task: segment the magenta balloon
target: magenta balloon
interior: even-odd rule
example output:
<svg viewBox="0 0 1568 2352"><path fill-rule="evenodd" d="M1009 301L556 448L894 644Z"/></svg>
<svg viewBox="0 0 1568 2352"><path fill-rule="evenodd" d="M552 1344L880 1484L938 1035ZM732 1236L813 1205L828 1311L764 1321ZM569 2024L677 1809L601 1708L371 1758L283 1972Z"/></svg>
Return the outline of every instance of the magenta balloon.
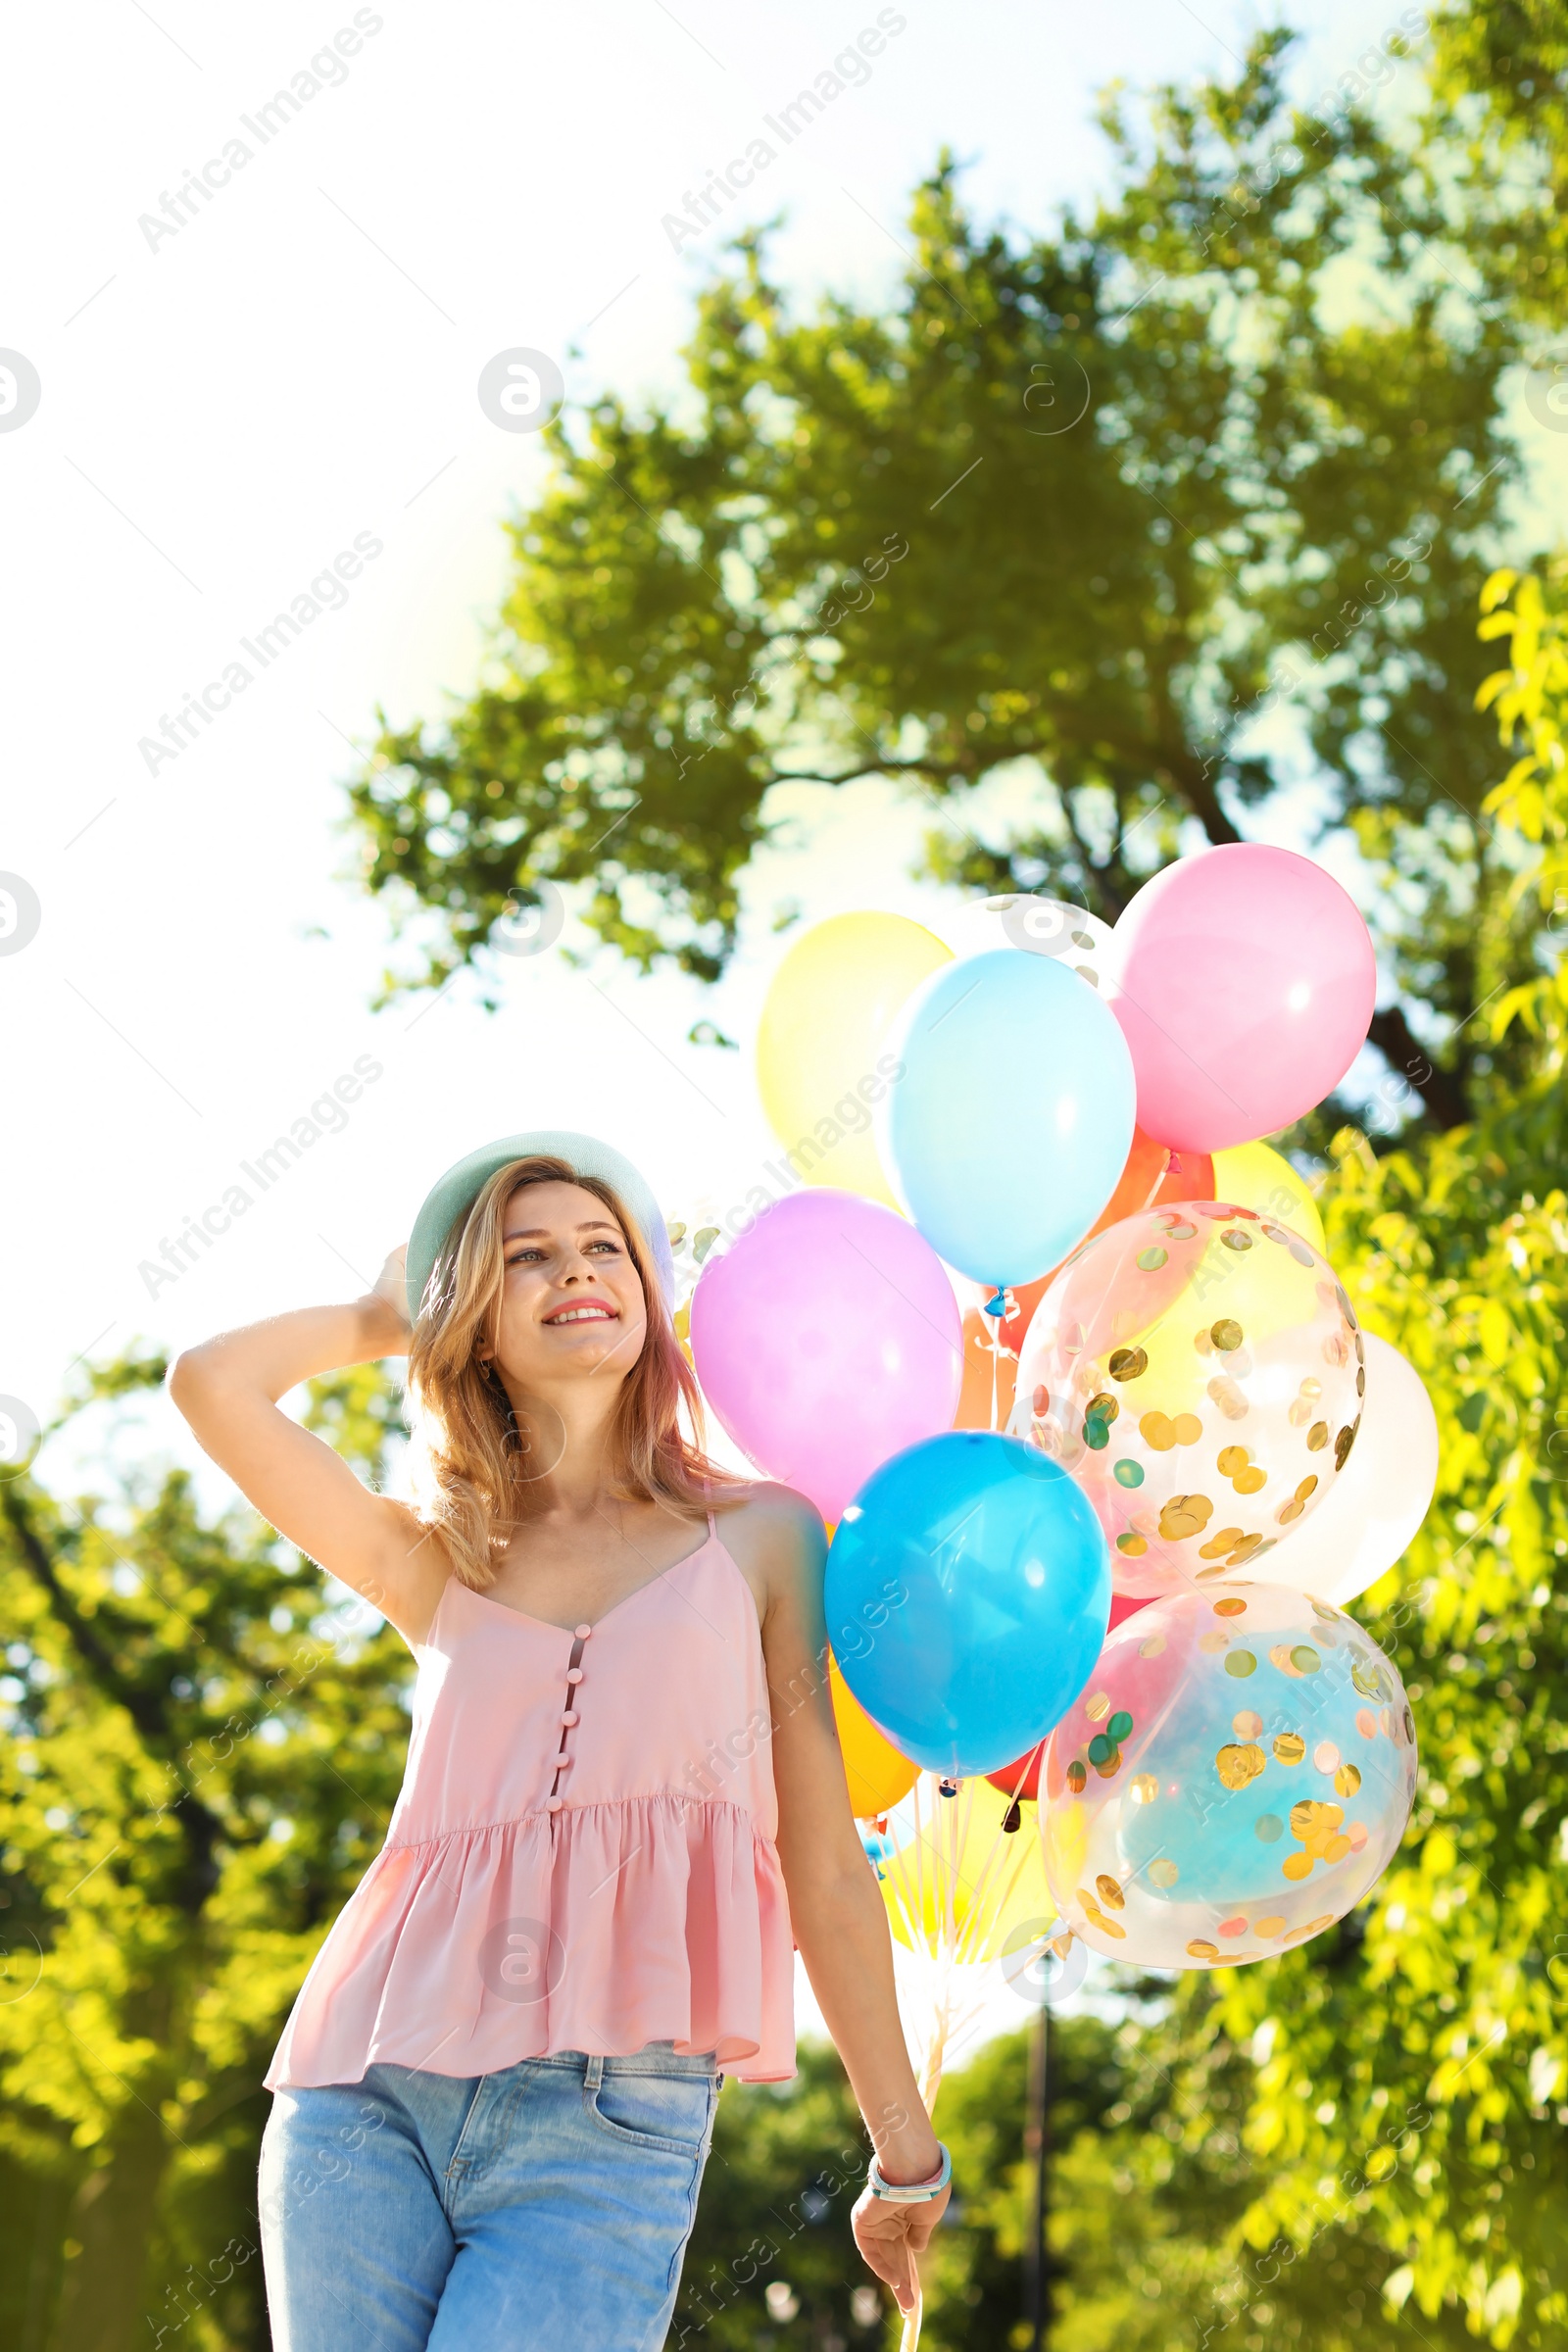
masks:
<svg viewBox="0 0 1568 2352"><path fill-rule="evenodd" d="M882 1204L825 1187L791 1196L771 1205L724 1254L708 1262L693 1295L690 1322L693 1355L706 1399L728 1434L761 1471L805 1493L832 1523L871 1472L895 1452L953 1426L961 1384L962 1341L959 1308L942 1262L913 1226Z"/></svg>
<svg viewBox="0 0 1568 2352"><path fill-rule="evenodd" d="M1217 847L1168 865L1139 890L1115 926L1106 996L1127 1040L1137 1078L1139 1125L1154 1140L1174 1150L1210 1152L1275 1133L1310 1110L1339 1084L1364 1041L1376 1000L1376 963L1365 922L1348 894L1319 864L1292 852L1257 843Z"/></svg>

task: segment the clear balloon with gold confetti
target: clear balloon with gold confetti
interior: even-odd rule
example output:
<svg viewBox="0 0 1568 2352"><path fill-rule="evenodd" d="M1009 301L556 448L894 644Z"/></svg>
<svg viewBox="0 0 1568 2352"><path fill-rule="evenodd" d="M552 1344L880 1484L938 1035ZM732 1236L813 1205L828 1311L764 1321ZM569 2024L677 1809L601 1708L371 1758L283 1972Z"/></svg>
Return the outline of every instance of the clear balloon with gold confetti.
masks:
<svg viewBox="0 0 1568 2352"><path fill-rule="evenodd" d="M1237 1204L1194 1200L1127 1217L1086 1244L1060 1270L1035 1311L1021 1353L1010 1431L1063 1464L1091 1498L1110 1544L1113 1584L1124 1594L1143 1596L1219 1582L1281 1544L1328 1491L1355 1444L1364 1383L1364 1343L1349 1301L1327 1260L1292 1228Z"/></svg>
<svg viewBox="0 0 1568 2352"><path fill-rule="evenodd" d="M1151 1604L1110 1635L1087 1690L1057 1725L1047 1751L1042 1821L1048 1881L1066 1925L1092 1951L1139 1966L1181 1970L1236 1965L1267 1957L1323 1932L1366 1896L1398 1847L1413 1798L1417 1761L1413 1720L1396 1667L1354 1621L1325 1602L1278 1589L1235 1583L1219 1591L1174 1593Z"/></svg>

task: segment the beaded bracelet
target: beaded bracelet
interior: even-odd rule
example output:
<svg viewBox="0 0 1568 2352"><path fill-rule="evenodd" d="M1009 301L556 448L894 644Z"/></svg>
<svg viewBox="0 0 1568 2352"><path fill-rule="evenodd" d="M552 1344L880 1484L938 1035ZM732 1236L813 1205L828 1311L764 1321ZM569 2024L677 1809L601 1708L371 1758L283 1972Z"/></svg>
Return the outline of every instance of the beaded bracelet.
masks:
<svg viewBox="0 0 1568 2352"><path fill-rule="evenodd" d="M907 2185L891 2184L884 2180L874 2155L868 2168L867 2182L871 2194L883 2201L900 2204L910 2204L934 2200L949 2186L952 2177L951 2154L946 2144L939 2141L941 2163L937 2174L930 2181Z"/></svg>

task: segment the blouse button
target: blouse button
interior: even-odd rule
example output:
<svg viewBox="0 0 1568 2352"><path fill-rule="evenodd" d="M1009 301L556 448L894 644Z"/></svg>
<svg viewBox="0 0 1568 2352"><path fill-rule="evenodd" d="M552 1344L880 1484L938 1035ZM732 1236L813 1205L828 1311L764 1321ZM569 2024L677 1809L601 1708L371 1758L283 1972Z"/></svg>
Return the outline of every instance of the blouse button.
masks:
<svg viewBox="0 0 1568 2352"><path fill-rule="evenodd" d="M551 1796L547 1801L547 1812L554 1814L563 1809L564 1801L560 1796Z"/></svg>
<svg viewBox="0 0 1568 2352"><path fill-rule="evenodd" d="M565 1679L569 1685L579 1685L584 1679L583 1669L579 1668L572 1668L567 1670Z"/></svg>
<svg viewBox="0 0 1568 2352"><path fill-rule="evenodd" d="M561 1722L564 1728L573 1728L579 1723L579 1716L577 1710L569 1709L561 1716Z"/></svg>
<svg viewBox="0 0 1568 2352"><path fill-rule="evenodd" d="M591 1637L593 1628L586 1624L579 1624L575 1629L575 1640L584 1641Z"/></svg>

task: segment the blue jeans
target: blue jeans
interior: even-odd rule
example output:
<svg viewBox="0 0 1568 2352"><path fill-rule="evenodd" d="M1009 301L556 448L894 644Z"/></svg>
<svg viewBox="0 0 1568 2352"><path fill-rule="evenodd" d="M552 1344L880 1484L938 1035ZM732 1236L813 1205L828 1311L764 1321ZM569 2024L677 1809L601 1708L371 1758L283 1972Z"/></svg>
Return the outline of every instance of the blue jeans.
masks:
<svg viewBox="0 0 1568 2352"><path fill-rule="evenodd" d="M678 2056L664 2043L627 2057L558 2054L470 2080L374 2064L360 2083L278 2090L263 2141L260 2178L263 2247L274 2352L656 2352L666 2338L722 2080L710 2058Z"/></svg>

